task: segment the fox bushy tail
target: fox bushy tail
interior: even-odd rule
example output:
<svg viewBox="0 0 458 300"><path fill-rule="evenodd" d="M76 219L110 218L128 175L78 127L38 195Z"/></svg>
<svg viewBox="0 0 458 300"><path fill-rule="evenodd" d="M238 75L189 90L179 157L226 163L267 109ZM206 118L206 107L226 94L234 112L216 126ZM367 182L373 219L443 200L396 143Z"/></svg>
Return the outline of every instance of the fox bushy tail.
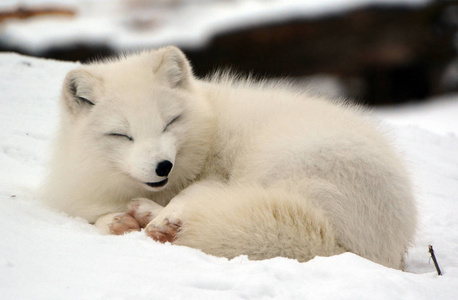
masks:
<svg viewBox="0 0 458 300"><path fill-rule="evenodd" d="M255 185L218 185L210 186L193 200L193 205L189 205L186 211L186 219L175 243L203 250L204 252L212 255L230 258L243 254L254 260L271 258L279 256L291 258L301 261L308 261L317 255L324 256L329 256L345 252L343 248L337 244L333 230L322 211L315 207L300 194L279 188L268 189Z"/></svg>

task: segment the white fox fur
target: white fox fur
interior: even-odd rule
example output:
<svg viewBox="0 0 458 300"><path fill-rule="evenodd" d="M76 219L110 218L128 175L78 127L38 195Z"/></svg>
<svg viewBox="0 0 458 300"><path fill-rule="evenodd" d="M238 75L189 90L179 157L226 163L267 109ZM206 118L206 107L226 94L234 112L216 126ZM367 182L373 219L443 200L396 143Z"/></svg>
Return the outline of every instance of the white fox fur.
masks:
<svg viewBox="0 0 458 300"><path fill-rule="evenodd" d="M206 253L231 258L244 253L254 260L282 256L306 261L317 255L327 256L349 251L389 267L401 269L404 255L412 241L416 226L416 209L410 181L402 161L392 148L388 139L364 111L355 106L310 95L281 82L257 82L221 75L202 80L194 78L188 61L178 48L168 47L114 60L86 65L68 74L63 86L61 124L50 175L44 187L43 198L45 202L74 216L82 217L103 227L110 224L112 213L128 211L128 205L133 198L144 197L166 207L159 212L155 206L153 219L148 228L161 228L166 220L181 224L173 243L202 249ZM157 169L160 162L165 160L174 165L169 175L159 177Z"/></svg>

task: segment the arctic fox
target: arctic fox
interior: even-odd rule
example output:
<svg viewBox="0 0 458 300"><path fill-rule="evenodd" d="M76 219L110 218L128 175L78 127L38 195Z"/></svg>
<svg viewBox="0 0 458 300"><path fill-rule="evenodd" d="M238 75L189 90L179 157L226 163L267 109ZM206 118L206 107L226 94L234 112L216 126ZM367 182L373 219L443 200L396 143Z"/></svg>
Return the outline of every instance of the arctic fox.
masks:
<svg viewBox="0 0 458 300"><path fill-rule="evenodd" d="M43 199L51 206L94 223L104 232L118 234L143 228L146 234L159 241L195 247L209 254L231 258L244 254L253 259L263 259L281 256L307 261L315 256L329 256L349 251L388 267L402 268L403 257L414 236L416 225L416 208L409 179L402 161L376 123L368 118L360 107L309 95L284 82L258 82L236 79L232 76L221 74L205 79L198 79L193 76L190 64L182 52L173 46L82 66L67 75L63 85L60 130L49 177L44 187Z"/></svg>

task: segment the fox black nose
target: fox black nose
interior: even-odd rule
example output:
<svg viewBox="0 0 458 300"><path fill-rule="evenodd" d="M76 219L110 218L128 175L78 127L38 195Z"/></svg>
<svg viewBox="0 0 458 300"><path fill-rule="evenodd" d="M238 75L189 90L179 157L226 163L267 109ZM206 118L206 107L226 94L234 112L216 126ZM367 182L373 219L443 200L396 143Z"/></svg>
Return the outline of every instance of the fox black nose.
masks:
<svg viewBox="0 0 458 300"><path fill-rule="evenodd" d="M156 171L155 169L157 175L162 177L167 176L170 172L173 166L173 165L170 161L166 160L162 161L157 165Z"/></svg>

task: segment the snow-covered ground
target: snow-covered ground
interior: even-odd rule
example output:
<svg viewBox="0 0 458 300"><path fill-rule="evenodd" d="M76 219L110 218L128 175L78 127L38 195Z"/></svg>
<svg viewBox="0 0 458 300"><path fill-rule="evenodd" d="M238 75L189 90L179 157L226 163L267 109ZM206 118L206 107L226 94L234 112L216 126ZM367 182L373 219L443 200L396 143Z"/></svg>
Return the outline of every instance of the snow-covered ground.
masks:
<svg viewBox="0 0 458 300"><path fill-rule="evenodd" d="M0 299L292 299L458 299L458 219L456 215L458 205L458 95L433 100L419 107L412 105L399 110L394 108L374 112L379 117L386 120L411 167L417 194L421 224L415 244L409 251L404 272L387 268L348 253L328 258L318 257L304 264L284 257L261 261L251 261L243 256L230 260L210 256L193 249L154 242L138 232L120 236L102 236L86 222L49 209L38 202L35 191L44 176L52 138L57 125L59 89L64 76L75 64L33 58L11 54L0 54ZM428 244L433 245L444 276L437 275L428 253Z"/></svg>
<svg viewBox="0 0 458 300"><path fill-rule="evenodd" d="M342 12L370 5L422 6L432 1L430 0L322 0L318 1L302 0L139 0L1 0L0 10L12 10L19 6L31 8L55 6L70 9L76 12L76 16L40 16L25 20L9 19L0 24L0 41L10 48L18 48L29 53L38 54L50 47L70 45L77 43L105 45L118 51L128 50L145 47L156 47L172 44L187 48L202 47L214 36L218 33L265 22L273 23L298 18L313 18Z"/></svg>

